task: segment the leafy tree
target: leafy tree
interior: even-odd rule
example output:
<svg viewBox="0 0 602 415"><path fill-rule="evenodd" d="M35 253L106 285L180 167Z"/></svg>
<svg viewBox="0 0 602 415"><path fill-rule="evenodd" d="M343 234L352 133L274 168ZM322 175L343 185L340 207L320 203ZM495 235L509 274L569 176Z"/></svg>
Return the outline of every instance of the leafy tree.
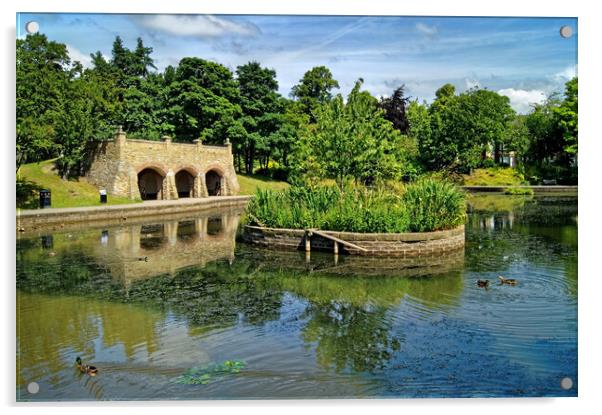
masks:
<svg viewBox="0 0 602 415"><path fill-rule="evenodd" d="M89 166L91 151L96 141L109 138L114 128L104 115L112 112L112 102L105 98L110 95L105 86L96 82L94 77L82 72L80 67L77 76L69 83L64 95L61 115L56 124L56 147L59 153L56 165L60 174L65 179L69 177L83 175Z"/></svg>
<svg viewBox="0 0 602 415"><path fill-rule="evenodd" d="M432 169L465 169L475 168L482 159L487 148L492 145L498 154L499 144L503 139L508 124L514 116L514 112L509 104L509 99L494 92L482 89L471 89L459 95L453 95L453 86L446 84L436 92L437 98L429 108L431 123L430 134L422 136L419 142L421 154L426 165Z"/></svg>
<svg viewBox="0 0 602 415"><path fill-rule="evenodd" d="M222 65L212 62L197 58L183 58L175 71L167 71L164 79L173 79L166 92L169 124L173 126L176 137L182 141L190 141L199 138L208 143L223 143L228 136L227 132L241 116L241 109L237 103L240 99L236 82L231 71Z"/></svg>
<svg viewBox="0 0 602 415"><path fill-rule="evenodd" d="M324 66L318 66L307 71L297 85L293 86L291 90L291 97L298 100L301 105L303 112L311 117L313 122L312 112L317 106L326 102L332 99L332 89L339 88L339 83L334 79L330 70Z"/></svg>
<svg viewBox="0 0 602 415"><path fill-rule="evenodd" d="M559 127L563 135L565 143L563 150L569 154L577 154L578 146L578 78L576 77L565 84L565 97L561 104L554 110L558 119Z"/></svg>
<svg viewBox="0 0 602 415"><path fill-rule="evenodd" d="M332 101L315 108L316 125L308 130L301 152L301 169L304 173L335 179L340 188L343 188L346 181L351 178L366 183L396 175L398 166L392 153L392 144L399 136L399 132L394 129L391 123L384 118L384 113L378 106L377 100L365 91L359 91L362 84L361 79L356 84L345 103L340 93Z"/></svg>
<svg viewBox="0 0 602 415"><path fill-rule="evenodd" d="M60 120L62 115L61 108L65 92L71 76L69 70L71 62L65 45L48 40L44 34L32 34L23 39L17 39L16 44L16 164L17 171L21 164L34 161L46 159L57 155L53 144L56 137L56 123Z"/></svg>
<svg viewBox="0 0 602 415"><path fill-rule="evenodd" d="M252 174L254 166L258 153L262 155L264 160L269 157L270 141L273 137L280 130L282 122L283 102L277 92L278 86L276 78L276 72L272 69L264 68L257 62L252 61L244 65L238 66L236 71L240 94L240 104L243 115L240 122L246 134L240 134L237 138L236 148L242 153L246 174Z"/></svg>

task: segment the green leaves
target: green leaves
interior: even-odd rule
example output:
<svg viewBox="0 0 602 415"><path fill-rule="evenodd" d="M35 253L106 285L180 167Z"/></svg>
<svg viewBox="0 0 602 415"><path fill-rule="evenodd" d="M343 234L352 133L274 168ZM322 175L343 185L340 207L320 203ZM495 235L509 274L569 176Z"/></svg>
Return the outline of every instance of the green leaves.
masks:
<svg viewBox="0 0 602 415"><path fill-rule="evenodd" d="M334 178L341 189L347 180L352 179L366 183L396 176L397 162L393 148L395 141L400 135L384 117L384 113L378 106L377 100L366 91L360 91L362 82L358 81L345 102L340 94L330 101L317 107L313 113L316 121L315 125L307 129L302 139L299 160L301 173L308 176L308 181L314 181L311 175L316 174L324 178Z"/></svg>

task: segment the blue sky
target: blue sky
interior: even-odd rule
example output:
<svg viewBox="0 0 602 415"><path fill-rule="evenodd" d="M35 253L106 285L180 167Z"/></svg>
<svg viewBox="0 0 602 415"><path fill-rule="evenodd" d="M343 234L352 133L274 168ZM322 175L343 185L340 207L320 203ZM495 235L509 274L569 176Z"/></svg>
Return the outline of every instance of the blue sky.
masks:
<svg viewBox="0 0 602 415"><path fill-rule="evenodd" d="M307 70L320 64L329 67L340 84L340 92L346 95L359 77L365 79L364 87L377 96L387 96L399 85L406 84L408 96L431 102L437 88L448 82L454 84L459 92L474 86L497 91L510 97L513 107L520 112L527 112L530 103L538 102L551 93L562 91L564 83L577 73L577 18L515 18L351 16L274 16L176 15L50 14L21 13L17 17L17 36L24 37L26 23L33 20L39 23L40 31L53 40L67 44L72 58L89 65L89 54L98 51L109 58L113 40L118 34L129 48L134 48L137 36L143 38L145 45L153 47L153 57L159 70L178 63L182 57L195 56L222 63L234 71L238 65L254 60L276 70L280 92L286 96ZM568 39L560 37L559 30L564 24L572 27L574 35Z"/></svg>

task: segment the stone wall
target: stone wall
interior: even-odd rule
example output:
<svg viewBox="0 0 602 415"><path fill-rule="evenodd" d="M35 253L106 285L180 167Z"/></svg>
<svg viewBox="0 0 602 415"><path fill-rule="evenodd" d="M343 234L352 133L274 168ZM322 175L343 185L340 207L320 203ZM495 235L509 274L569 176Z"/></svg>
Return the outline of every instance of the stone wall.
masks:
<svg viewBox="0 0 602 415"><path fill-rule="evenodd" d="M465 243L464 225L450 230L427 232L405 233L358 233L325 231L321 232L354 244L366 249L366 251L361 250L339 244L339 253L346 253L356 255L408 258L447 252L463 248ZM254 226L245 226L243 240L248 243L273 249L286 250L305 250L305 243L307 236L305 230L265 228ZM326 251L332 252L334 248L334 241L316 234L314 234L309 238L311 250Z"/></svg>
<svg viewBox="0 0 602 415"><path fill-rule="evenodd" d="M161 190L157 198L169 200L178 199L178 190L175 177L179 172L185 171L191 178L190 197L207 197L209 193L206 182L206 176L210 171L217 173L222 181L217 185L219 195L236 195L240 189L233 164L232 147L228 141L225 146L207 146L198 141L194 144L175 143L168 137L164 137L162 141L153 141L133 139L126 139L126 134L119 128L113 140L102 142L96 149L87 177L88 181L99 188L105 188L109 194L137 199L141 198L138 183L138 174L147 168L161 177Z"/></svg>

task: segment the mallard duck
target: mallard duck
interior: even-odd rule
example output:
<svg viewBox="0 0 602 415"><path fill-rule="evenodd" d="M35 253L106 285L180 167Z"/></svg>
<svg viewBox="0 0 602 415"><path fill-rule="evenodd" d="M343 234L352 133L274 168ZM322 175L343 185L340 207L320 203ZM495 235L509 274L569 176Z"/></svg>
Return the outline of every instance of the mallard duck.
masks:
<svg viewBox="0 0 602 415"><path fill-rule="evenodd" d="M76 361L77 366L81 373L85 373L89 375L90 376L94 376L98 373L98 369L94 366L83 364L81 358L77 356Z"/></svg>
<svg viewBox="0 0 602 415"><path fill-rule="evenodd" d="M500 284L516 285L519 282L515 279L509 279L505 278L502 276L498 276L499 281L500 279Z"/></svg>
<svg viewBox="0 0 602 415"><path fill-rule="evenodd" d="M485 288L489 286L489 280L477 280L477 286Z"/></svg>

